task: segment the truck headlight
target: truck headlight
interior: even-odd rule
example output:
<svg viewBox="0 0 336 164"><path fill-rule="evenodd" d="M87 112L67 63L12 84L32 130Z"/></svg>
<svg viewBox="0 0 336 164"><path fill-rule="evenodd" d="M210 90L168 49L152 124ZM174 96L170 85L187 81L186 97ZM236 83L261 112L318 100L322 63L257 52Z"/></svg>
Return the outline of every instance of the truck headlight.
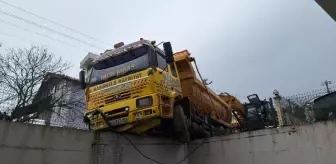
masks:
<svg viewBox="0 0 336 164"><path fill-rule="evenodd" d="M91 120L93 115L93 114L94 113L90 113L85 116Z"/></svg>
<svg viewBox="0 0 336 164"><path fill-rule="evenodd" d="M91 112L87 114L86 113L86 117L90 119L91 120L97 119L99 115L99 112Z"/></svg>
<svg viewBox="0 0 336 164"><path fill-rule="evenodd" d="M153 100L152 96L150 96L148 97L140 98L136 100L136 104L137 108L140 108L148 106L152 106L153 102Z"/></svg>
<svg viewBox="0 0 336 164"><path fill-rule="evenodd" d="M92 115L91 119L93 120L98 119L98 114L93 114L95 115Z"/></svg>

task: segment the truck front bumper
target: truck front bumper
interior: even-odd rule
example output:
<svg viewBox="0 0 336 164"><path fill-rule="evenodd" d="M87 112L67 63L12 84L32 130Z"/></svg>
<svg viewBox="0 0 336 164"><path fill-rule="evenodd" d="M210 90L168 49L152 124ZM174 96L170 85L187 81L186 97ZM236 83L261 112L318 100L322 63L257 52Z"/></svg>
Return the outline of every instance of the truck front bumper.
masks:
<svg viewBox="0 0 336 164"><path fill-rule="evenodd" d="M117 128L139 122L157 117L160 117L159 98L159 96L155 94L151 94L153 95L147 95L143 97L152 96L153 100L152 106L145 107L141 108L137 108L136 105L136 100L140 98L137 98L129 99L114 103L115 104L108 105L98 109L101 112L96 112L95 111L96 115L90 117L91 124L93 130L100 130L108 128L108 123L107 125L106 121L113 127ZM102 113L106 119L107 120L104 120L100 113ZM90 115L89 111L86 115Z"/></svg>

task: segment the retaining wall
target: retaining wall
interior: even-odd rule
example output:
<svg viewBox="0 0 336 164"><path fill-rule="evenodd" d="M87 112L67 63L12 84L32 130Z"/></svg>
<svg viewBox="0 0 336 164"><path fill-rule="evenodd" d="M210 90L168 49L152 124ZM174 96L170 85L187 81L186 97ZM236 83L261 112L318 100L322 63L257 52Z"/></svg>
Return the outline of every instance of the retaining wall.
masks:
<svg viewBox="0 0 336 164"><path fill-rule="evenodd" d="M92 155L92 151L91 147L94 139L93 134L89 132L81 130L61 128L43 126L37 125L16 123L12 123L0 121L0 163L3 164L78 164L93 164Z"/></svg>
<svg viewBox="0 0 336 164"><path fill-rule="evenodd" d="M180 145L175 142L169 140L148 138L144 139L136 138L130 138L139 150L144 154L160 162L172 164L178 162L186 156L190 156L182 164L277 164L306 164L310 163L323 164L336 164L336 122L325 122L323 123L317 123L310 125L306 125L295 127L285 127L277 129L269 129L251 132L239 133L231 135L219 137L214 137L207 140L198 140L188 145ZM121 164L154 164L155 162L145 158L139 153L134 148L130 143L121 136L110 133L102 133L97 137L101 139L96 144L94 153L95 164L108 164L112 163ZM194 149L200 147L196 150Z"/></svg>
<svg viewBox="0 0 336 164"><path fill-rule="evenodd" d="M187 156L190 156L180 164L250 164L305 164L309 163L324 164L336 164L336 123L332 122L318 123L295 127L286 127L278 129L271 129L242 133L219 137L215 137L205 140L198 140L186 145L181 145L174 141L167 139L147 137L127 136L135 145L130 144L124 137L113 133L106 132L95 134L86 131L61 128L56 128L27 124L0 122L0 164L73 164L75 163L86 164L152 164L157 163L146 158L137 151L137 149L146 156L163 163L168 163L173 164L183 159Z"/></svg>
<svg viewBox="0 0 336 164"><path fill-rule="evenodd" d="M328 122L326 123L318 123L311 125L307 125L296 127L289 127L278 129L263 130L247 133L236 134L224 137L218 137L212 138L208 144L203 145L201 149L195 152L189 160L190 163L195 164L208 163L215 164L219 163L232 164L336 164L336 132L335 130L336 126L335 122ZM203 158L200 156L205 156L208 158Z"/></svg>

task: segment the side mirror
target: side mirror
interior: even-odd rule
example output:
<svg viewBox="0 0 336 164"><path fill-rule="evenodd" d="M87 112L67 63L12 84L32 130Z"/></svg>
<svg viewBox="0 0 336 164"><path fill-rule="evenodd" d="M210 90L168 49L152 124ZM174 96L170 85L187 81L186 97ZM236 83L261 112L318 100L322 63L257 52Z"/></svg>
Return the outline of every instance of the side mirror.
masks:
<svg viewBox="0 0 336 164"><path fill-rule="evenodd" d="M79 76L79 78L82 90L83 88L84 90L86 86L85 79L85 73L82 69L82 71L80 71Z"/></svg>
<svg viewBox="0 0 336 164"><path fill-rule="evenodd" d="M169 65L170 64L174 62L173 53L172 47L170 43L171 42L167 42L163 43L163 46L166 57L166 61Z"/></svg>

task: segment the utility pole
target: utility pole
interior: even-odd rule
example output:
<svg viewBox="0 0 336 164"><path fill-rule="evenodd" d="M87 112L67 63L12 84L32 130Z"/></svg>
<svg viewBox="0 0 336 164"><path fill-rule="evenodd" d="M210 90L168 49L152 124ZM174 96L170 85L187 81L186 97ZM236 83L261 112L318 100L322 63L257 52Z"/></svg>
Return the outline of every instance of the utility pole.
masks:
<svg viewBox="0 0 336 164"><path fill-rule="evenodd" d="M329 86L331 83L332 85L332 82L328 80L325 80L322 84L322 86L325 86L328 94L329 93L331 92Z"/></svg>
<svg viewBox="0 0 336 164"><path fill-rule="evenodd" d="M285 116L284 112L282 108L281 101L282 97L280 95L278 90L274 90L273 93L275 97L272 99L276 100L274 101L275 107L276 113L277 111L278 122L278 126L282 127L283 126L286 124Z"/></svg>

